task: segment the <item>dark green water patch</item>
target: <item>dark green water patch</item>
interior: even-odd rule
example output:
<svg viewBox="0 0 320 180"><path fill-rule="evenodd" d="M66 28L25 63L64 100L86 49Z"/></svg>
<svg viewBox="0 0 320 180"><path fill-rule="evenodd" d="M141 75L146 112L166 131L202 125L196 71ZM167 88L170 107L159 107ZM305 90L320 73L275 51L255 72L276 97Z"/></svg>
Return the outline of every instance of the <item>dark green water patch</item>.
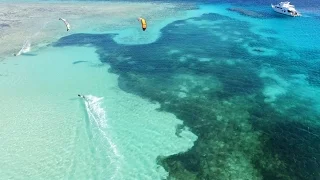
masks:
<svg viewBox="0 0 320 180"><path fill-rule="evenodd" d="M232 7L234 8L228 8L229 12L230 11L236 12L242 15L251 17L256 18L263 18L265 17L261 14L255 11L250 10L242 8L236 7Z"/></svg>
<svg viewBox="0 0 320 180"><path fill-rule="evenodd" d="M266 104L258 104L250 110L250 120L254 128L263 133L260 137L262 140L264 148L264 154L268 154L277 155L277 158L286 164L285 172L290 175L289 179L306 180L319 179L320 175L319 169L320 167L320 125L318 121L320 117L310 110L310 108L306 105L300 105L304 102L300 102L298 107L293 106L284 113L280 113L274 110L275 109ZM257 163L258 167L260 164L258 161ZM275 174L270 172L267 174Z"/></svg>

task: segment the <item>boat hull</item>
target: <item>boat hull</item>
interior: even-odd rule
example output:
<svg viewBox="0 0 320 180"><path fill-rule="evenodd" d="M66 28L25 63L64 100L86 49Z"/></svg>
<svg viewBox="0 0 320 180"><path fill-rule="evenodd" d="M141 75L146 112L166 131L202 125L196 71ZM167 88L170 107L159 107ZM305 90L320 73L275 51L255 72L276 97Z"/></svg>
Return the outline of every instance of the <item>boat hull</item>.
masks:
<svg viewBox="0 0 320 180"><path fill-rule="evenodd" d="M298 16L302 16L300 14L296 12L296 14L295 14L292 12L288 12L287 10L283 9L276 8L276 6L271 4L272 9L276 12L282 14L294 17Z"/></svg>

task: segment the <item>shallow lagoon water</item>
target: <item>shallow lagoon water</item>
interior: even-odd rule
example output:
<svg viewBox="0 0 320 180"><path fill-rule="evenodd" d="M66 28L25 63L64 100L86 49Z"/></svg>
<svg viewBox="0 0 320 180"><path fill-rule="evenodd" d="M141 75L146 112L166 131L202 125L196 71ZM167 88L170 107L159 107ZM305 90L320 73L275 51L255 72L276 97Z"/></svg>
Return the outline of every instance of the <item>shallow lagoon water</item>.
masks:
<svg viewBox="0 0 320 180"><path fill-rule="evenodd" d="M108 66L101 64L93 48L49 48L39 51L36 56L23 56L9 60L1 67L12 70L1 78L3 102L8 102L3 106L2 121L4 125L1 135L3 145L0 152L5 155L1 157L3 178L59 178L85 179L94 177L99 179L107 177L111 178L117 166L120 172L113 179L140 179L146 177L152 179L162 177L163 173L156 163L157 155L168 155L182 151L191 147L196 137L185 130L179 139L175 134L175 125L183 123L172 115L162 112L157 112L158 105L122 91L117 87L117 75L108 73ZM99 107L86 109L86 103L77 97L78 93L90 95L94 98L103 97L99 103ZM112 152L109 140L116 146L117 155ZM19 113L11 110L14 108L19 109ZM103 122L107 125L107 129L103 129ZM93 118L90 113L97 113ZM104 116L98 111L103 111ZM164 148L156 148L160 146Z"/></svg>
<svg viewBox="0 0 320 180"><path fill-rule="evenodd" d="M228 11L234 4L203 5L197 10L190 11L184 18L167 20L172 22L161 29L160 33L155 30L148 32L153 37L141 43L146 34L129 40L130 34L141 33L136 29L123 30L120 35L90 31L63 37L49 47L34 52L35 56L22 56L2 62L0 78L4 87L1 91L1 99L9 103L3 109L6 128L0 133L6 144L2 150L8 156L1 156L4 177L20 178L27 175L31 178L44 178L49 177L77 179L95 178L100 179L161 179L167 175L178 179L319 179L319 107L320 101L317 95L319 91L319 76L317 72L320 58L320 51L315 48L319 39L315 34L319 21L313 16L291 19L277 15L266 16L262 19ZM84 102L75 96L79 93L90 94L88 102ZM280 23L287 25L282 28L275 26ZM22 169L21 173L16 173L15 168ZM37 162L33 167L27 164ZM18 113L11 109L20 109Z"/></svg>

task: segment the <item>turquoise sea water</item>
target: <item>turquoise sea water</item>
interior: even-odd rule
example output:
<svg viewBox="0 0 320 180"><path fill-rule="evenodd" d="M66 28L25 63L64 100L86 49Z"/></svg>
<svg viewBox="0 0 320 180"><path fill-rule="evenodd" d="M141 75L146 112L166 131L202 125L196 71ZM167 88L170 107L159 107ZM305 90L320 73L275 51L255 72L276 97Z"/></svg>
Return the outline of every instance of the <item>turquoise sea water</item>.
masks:
<svg viewBox="0 0 320 180"><path fill-rule="evenodd" d="M320 179L320 107L319 88L320 36L320 21L318 12L306 5L301 9L303 17L293 18L274 13L267 4L248 6L246 2L221 3L217 2L199 5L199 9L188 11L184 18L164 20L161 25L149 26L145 33L134 27L111 33L97 33L91 28L61 38L51 45L15 58L9 57L0 63L0 84L1 114L0 179L165 179L166 177L180 179ZM86 101L77 97L78 93L86 95Z"/></svg>

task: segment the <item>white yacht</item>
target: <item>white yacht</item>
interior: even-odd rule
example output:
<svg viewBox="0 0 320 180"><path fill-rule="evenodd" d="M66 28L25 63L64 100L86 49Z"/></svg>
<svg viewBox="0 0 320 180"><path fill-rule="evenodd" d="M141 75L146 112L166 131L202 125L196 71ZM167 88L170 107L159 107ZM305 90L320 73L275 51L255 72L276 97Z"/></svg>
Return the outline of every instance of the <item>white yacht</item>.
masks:
<svg viewBox="0 0 320 180"><path fill-rule="evenodd" d="M294 5L291 5L289 1L288 3L287 1L285 2L280 2L280 3L275 5L271 4L271 6L273 9L275 11L279 13L280 13L291 16L295 17L296 16L301 16L301 14L295 9Z"/></svg>

